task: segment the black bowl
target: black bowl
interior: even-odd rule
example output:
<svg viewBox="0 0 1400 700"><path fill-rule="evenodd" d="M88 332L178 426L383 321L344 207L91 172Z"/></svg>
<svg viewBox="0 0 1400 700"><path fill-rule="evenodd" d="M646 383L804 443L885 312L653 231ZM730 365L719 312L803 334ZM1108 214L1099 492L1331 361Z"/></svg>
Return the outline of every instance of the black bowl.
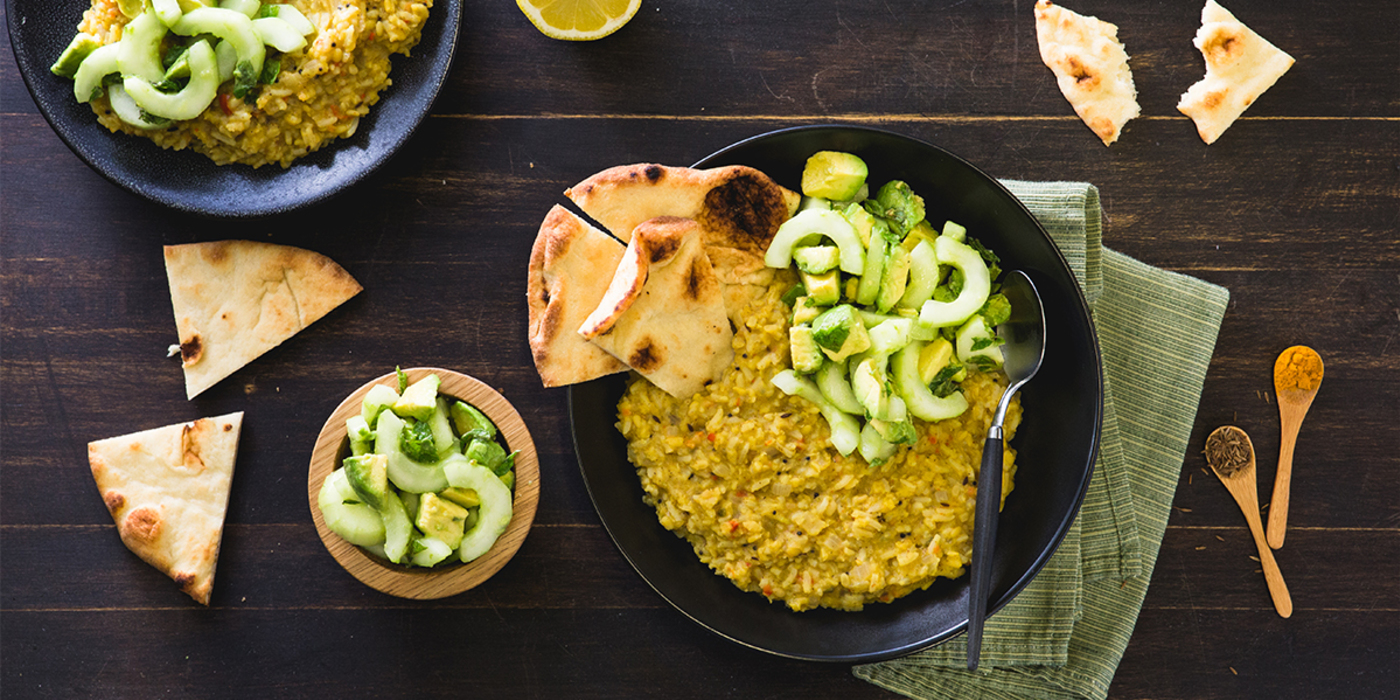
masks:
<svg viewBox="0 0 1400 700"><path fill-rule="evenodd" d="M462 10L461 0L436 0L411 57L398 55L392 59L391 86L381 93L381 99L360 122L354 136L337 140L294 162L287 170L274 163L255 169L242 165L217 166L208 157L190 150L166 151L146 138L111 132L99 124L89 105L75 102L72 81L52 74L48 69L75 35L77 25L90 3L43 0L5 0L11 45L26 85L42 113L61 139L86 163L110 181L134 193L178 210L220 217L244 217L282 213L323 200L357 182L386 162L405 142L426 115L448 73L455 48Z"/></svg>
<svg viewBox="0 0 1400 700"><path fill-rule="evenodd" d="M1064 258L1026 208L996 181L958 157L925 142L881 130L843 126L813 126L776 131L740 142L698 161L697 168L741 164L758 168L789 188L798 189L805 159L818 150L851 151L866 160L875 183L901 178L926 199L930 221L957 220L1001 257L1003 268L1026 270L1041 292L1047 323L1045 360L1039 373L1022 391L1023 418L1012 446L1018 449L1017 479L999 520L994 560L991 609L1000 609L1025 587L1051 557L1073 522L1089 482L1098 445L1102 407L1102 373L1099 349L1087 304ZM937 644L964 631L968 620L968 577L940 579L927 589L888 604L873 604L856 613L822 609L796 613L755 593L745 593L698 561L690 545L659 525L654 509L642 503L642 491L616 423L615 406L625 388L626 375L615 375L572 387L569 396L574 440L584 480L605 528L630 564L663 598L699 624L734 642L782 656L819 661L868 662L897 657Z"/></svg>

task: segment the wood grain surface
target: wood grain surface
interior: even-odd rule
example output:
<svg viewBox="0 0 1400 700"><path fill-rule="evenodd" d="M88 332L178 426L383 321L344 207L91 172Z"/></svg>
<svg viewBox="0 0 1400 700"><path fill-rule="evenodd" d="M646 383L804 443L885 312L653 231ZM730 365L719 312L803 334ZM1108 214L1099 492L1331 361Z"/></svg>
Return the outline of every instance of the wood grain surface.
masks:
<svg viewBox="0 0 1400 700"><path fill-rule="evenodd" d="M647 1L630 25L599 43L554 42L537 33L510 1L467 3L451 77L427 121L387 166L343 195L303 211L256 221L209 220L172 212L110 184L71 154L39 114L0 35L0 540L0 696L9 697L439 697L896 698L835 666L772 658L711 635L668 606L632 572L599 525L575 463L563 390L541 389L526 343L525 266L538 223L566 187L607 166L644 160L683 166L741 138L789 125L828 123L873 124L939 144L1000 178L1092 181L1102 190L1106 245L1148 263L1220 284L1232 291L1151 588L1109 695L1110 699L1385 698L1400 696L1400 366L1400 5L1372 0L1225 2L1237 16L1298 61L1215 145L1204 146L1175 101L1204 71L1193 39L1201 2L1081 0L1068 7L1116 23L1130 56L1143 112L1108 149L1076 118L1037 55L1031 1ZM322 423L348 393L396 365L444 367L473 375L501 392L523 416L538 449L541 489L535 526L512 561L472 592L432 602L380 595L344 572L322 546L306 507L306 465ZM332 256L366 287L362 294L192 401L185 401L179 362L164 356L175 335L160 246L237 237L301 246ZM87 441L234 410L247 411L212 605L199 607L123 547L87 471ZM1275 614L1239 510L1199 454L1208 432L1227 423L1246 429L1257 447L1261 498L1266 499L1278 456L1279 420L1271 378L1274 357L1298 343L1320 351L1328 376L1302 427L1294 458L1287 545L1275 553L1296 607L1290 620Z"/></svg>

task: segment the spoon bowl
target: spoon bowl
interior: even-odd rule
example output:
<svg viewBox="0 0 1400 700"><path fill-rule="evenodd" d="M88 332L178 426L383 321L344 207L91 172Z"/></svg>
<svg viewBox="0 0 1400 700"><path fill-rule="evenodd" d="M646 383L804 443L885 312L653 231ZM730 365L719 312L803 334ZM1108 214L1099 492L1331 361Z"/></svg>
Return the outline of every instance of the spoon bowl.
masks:
<svg viewBox="0 0 1400 700"><path fill-rule="evenodd" d="M1286 349L1276 360L1274 372L1275 393L1279 408L1281 427L1280 452L1267 525L1266 539L1270 547L1280 549L1284 542L1290 497L1291 471L1296 443L1301 424L1320 387L1324 371L1322 360L1316 351L1306 346L1296 346Z"/></svg>
<svg viewBox="0 0 1400 700"><path fill-rule="evenodd" d="M1038 372L1044 357L1045 320L1040 296L1033 282L1025 272L1013 269L1003 277L1001 291L1011 304L1011 316L998 329L998 335L1007 342L1002 348L1003 367L1009 381L988 431L978 477L975 512L969 605L968 649L968 668L975 671L979 665L981 641L990 591L992 556L1001 501L1004 439L1002 426L1012 396Z"/></svg>
<svg viewBox="0 0 1400 700"><path fill-rule="evenodd" d="M1293 608L1290 595L1270 548L1266 542L1259 514L1254 450L1252 442L1244 431L1234 426L1222 426L1211 433L1205 443L1205 452L1208 464L1234 498L1244 515L1257 548L1267 585L1276 610L1281 617L1289 618Z"/></svg>

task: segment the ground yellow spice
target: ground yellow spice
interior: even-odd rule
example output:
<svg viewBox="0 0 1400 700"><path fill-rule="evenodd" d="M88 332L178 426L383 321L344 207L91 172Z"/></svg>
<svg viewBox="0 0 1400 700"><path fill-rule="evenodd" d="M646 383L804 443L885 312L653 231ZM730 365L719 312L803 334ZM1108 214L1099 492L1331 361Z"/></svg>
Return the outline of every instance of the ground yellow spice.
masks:
<svg viewBox="0 0 1400 700"><path fill-rule="evenodd" d="M1318 387L1322 379L1324 370L1322 361L1317 352L1305 346L1296 346L1286 349L1276 360L1274 374L1276 391L1293 390L1310 391Z"/></svg>

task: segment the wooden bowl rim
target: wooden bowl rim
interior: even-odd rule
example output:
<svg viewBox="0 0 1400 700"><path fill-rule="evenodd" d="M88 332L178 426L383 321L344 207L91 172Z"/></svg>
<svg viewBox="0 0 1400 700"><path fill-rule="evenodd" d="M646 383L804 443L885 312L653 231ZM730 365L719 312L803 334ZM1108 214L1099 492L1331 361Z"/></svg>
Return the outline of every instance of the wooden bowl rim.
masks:
<svg viewBox="0 0 1400 700"><path fill-rule="evenodd" d="M442 381L439 394L463 400L480 409L498 426L509 450L519 450L515 463L516 481L512 518L506 530L486 554L472 562L454 565L442 570L415 569L387 563L344 540L326 525L317 503L319 491L324 480L338 465L340 453L347 443L345 420L359 413L362 399L374 385L385 384L397 388L397 375L391 372L371 380L347 396L331 414L319 434L311 456L308 474L308 493L311 515L320 538L328 551L345 570L363 583L381 592L398 597L427 600L455 595L481 584L505 566L520 548L533 523L539 496L538 456L527 426L512 404L491 387L469 375L434 367L417 367L404 370L410 381L416 381L430 374L437 374Z"/></svg>

